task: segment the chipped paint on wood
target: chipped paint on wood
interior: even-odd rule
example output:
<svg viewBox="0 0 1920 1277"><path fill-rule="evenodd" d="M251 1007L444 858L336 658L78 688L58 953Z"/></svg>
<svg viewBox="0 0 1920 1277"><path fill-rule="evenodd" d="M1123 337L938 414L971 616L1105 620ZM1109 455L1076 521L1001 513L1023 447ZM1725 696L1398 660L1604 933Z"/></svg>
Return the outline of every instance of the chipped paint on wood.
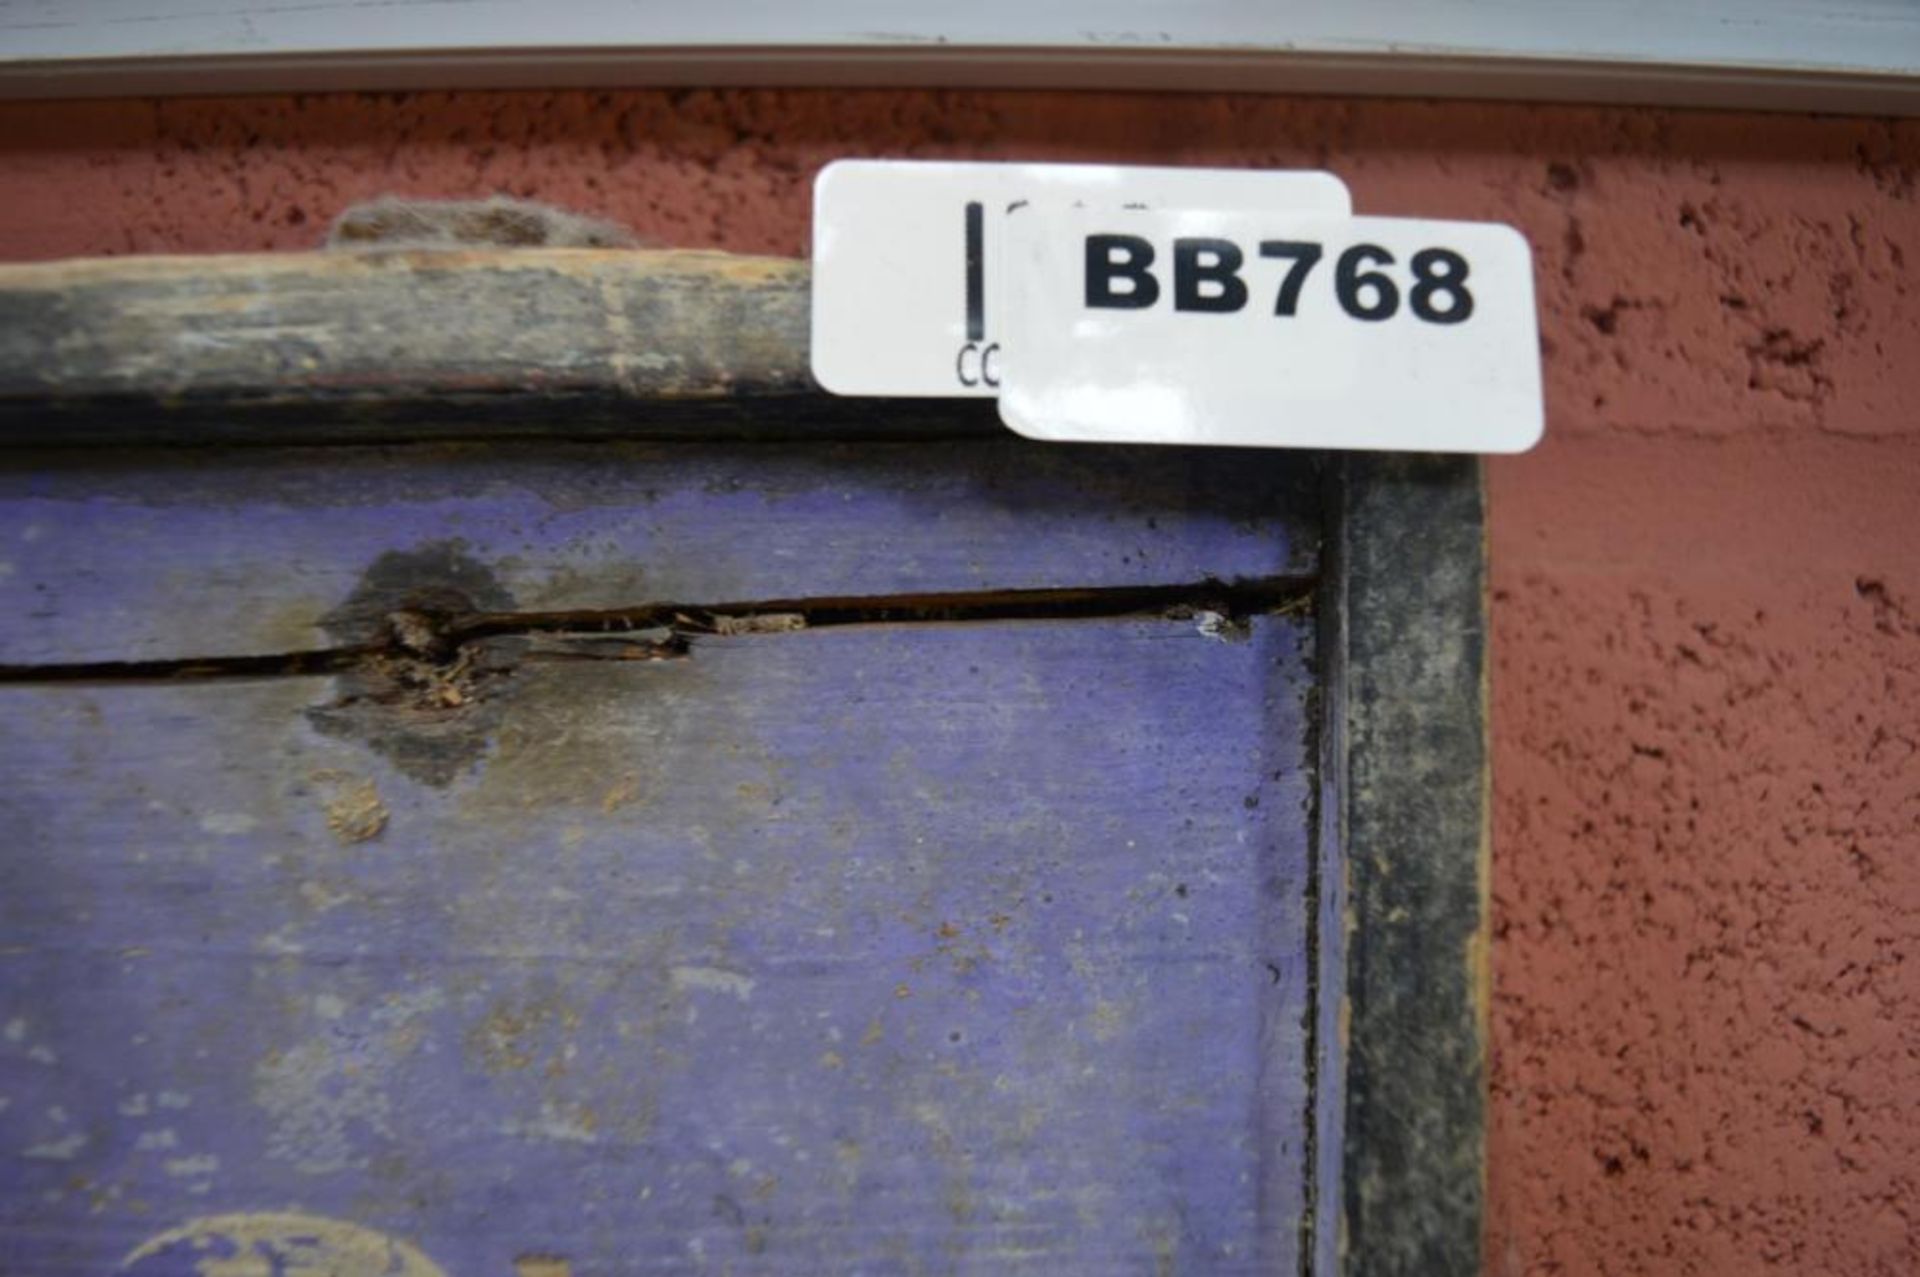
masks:
<svg viewBox="0 0 1920 1277"><path fill-rule="evenodd" d="M0 1045L0 1091L69 1113L71 1130L42 1131L26 1105L0 1112L0 1150L84 1132L69 1162L7 1158L0 1227L26 1265L106 1268L164 1219L262 1202L287 1203L413 1241L451 1274L510 1272L524 1258L560 1257L576 1271L901 1268L1045 1275L1123 1271L1141 1257L1226 1272L1292 1267L1295 1235L1267 1224L1269 1209L1299 1209L1305 1090L1304 882L1312 618L1260 613L1237 643L1214 642L1186 615L794 627L702 634L683 661L524 660L468 762L440 781L367 734L332 730L313 713L358 687L342 675L0 686L0 776L23 853L0 863L0 904L15 951L0 957L0 1021L23 1020L20 1042ZM1250 495L1181 491L1139 457L1061 509L1088 533L990 557L964 539L1014 490L996 484L935 505L918 496L994 470L993 452L867 467L849 502L891 522L891 562L845 565L817 534L832 501L786 497L793 457L772 450L762 490L705 492L708 510L784 509L782 597L832 592L838 578L965 562L1066 581L1192 563L1201 578L1287 554L1221 516ZM349 572L330 537L281 533L284 590L343 581L315 611L349 640L407 591L341 612L386 552L419 550L404 518ZM555 512L519 524L512 555L462 549L515 596L568 560L574 535ZM649 574L717 570L662 553ZM40 1069L25 1052L41 1047L78 1067ZM1252 489L1277 482L1257 465L1236 479ZM1312 544L1309 510L1282 522Z"/></svg>
<svg viewBox="0 0 1920 1277"><path fill-rule="evenodd" d="M390 814L380 797L374 781L330 771L315 773L315 782L325 787L327 792L324 802L327 826L337 840L346 845L365 842L377 837L386 827Z"/></svg>
<svg viewBox="0 0 1920 1277"><path fill-rule="evenodd" d="M295 1213L260 1212L223 1214L195 1218L145 1241L129 1253L118 1268L132 1277L448 1277L424 1253L406 1242L342 1220Z"/></svg>
<svg viewBox="0 0 1920 1277"><path fill-rule="evenodd" d="M0 540L16 570L0 580L0 665L276 654L372 638L395 608L461 601L480 610L550 611L615 608L668 599L694 602L1052 587L1124 587L1312 575L1319 551L1311 473L1297 459L1209 450L1038 448L1012 441L978 444L437 446L429 449L127 450L101 466L90 452L11 450L0 468Z"/></svg>
<svg viewBox="0 0 1920 1277"><path fill-rule="evenodd" d="M928 1247L1009 1272L1111 1271L1139 1246L1135 1218L1182 1254L1280 1258L1258 1223L1256 1183L1299 1172L1252 1138L1249 1105L1304 1112L1303 1071L1262 1066L1261 1024L1297 1057L1303 994L1298 920L1268 919L1268 902L1299 890L1304 769L1296 700L1309 652L1297 621L1260 618L1246 644L1217 645L1175 620L859 629L715 640L695 662L554 667L528 675L517 743L447 790L410 781L355 743L315 733L280 683L0 690L9 792L50 793L76 753L115 782L87 805L47 804L24 814L23 845L70 849L8 864L9 931L28 951L6 961L6 995L34 1006L83 981L90 994L31 1037L90 1067L31 1082L87 1124L122 1095L188 1085L195 1104L177 1114L86 1126L104 1136L60 1168L177 1214L241 1194L338 1208L373 1192L453 1271L497 1271L533 1245L620 1267L614 1236L649 1253L697 1238L715 1265L762 1242L801 1268ZM342 846L295 786L317 770L373 773L393 816L373 857ZM261 821L247 836L207 837L199 811L249 805ZM83 1208L40 1236L72 1248L110 1234ZM71 940L106 935L161 956L127 964ZM650 800L602 809L608 777L635 774ZM200 1182L168 1175L164 1161L212 1155L220 1166ZM542 1193L504 1193L506 1178L569 1185L564 1213ZM127 1146L158 1128L175 1132L176 1147L144 1154ZM469 1234L451 1225L485 1201L490 1227ZM287 679L305 699L328 695L325 678ZM762 1204L742 1185L772 1175L782 1186ZM84 693L101 719L60 709Z"/></svg>
<svg viewBox="0 0 1920 1277"><path fill-rule="evenodd" d="M572 1266L566 1258L554 1256L530 1255L516 1258L514 1277L573 1277Z"/></svg>

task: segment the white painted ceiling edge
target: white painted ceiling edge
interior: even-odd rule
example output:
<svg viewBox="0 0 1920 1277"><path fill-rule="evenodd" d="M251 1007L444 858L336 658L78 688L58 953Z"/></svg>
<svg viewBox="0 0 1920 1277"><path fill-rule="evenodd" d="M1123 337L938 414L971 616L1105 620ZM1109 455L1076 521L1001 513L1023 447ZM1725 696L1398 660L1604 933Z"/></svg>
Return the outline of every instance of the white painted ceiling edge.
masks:
<svg viewBox="0 0 1920 1277"><path fill-rule="evenodd" d="M1345 0L974 0L970 6L914 0L551 0L0 0L0 98L435 88L741 85L1166 89L1549 100L1920 115L1920 0Z"/></svg>

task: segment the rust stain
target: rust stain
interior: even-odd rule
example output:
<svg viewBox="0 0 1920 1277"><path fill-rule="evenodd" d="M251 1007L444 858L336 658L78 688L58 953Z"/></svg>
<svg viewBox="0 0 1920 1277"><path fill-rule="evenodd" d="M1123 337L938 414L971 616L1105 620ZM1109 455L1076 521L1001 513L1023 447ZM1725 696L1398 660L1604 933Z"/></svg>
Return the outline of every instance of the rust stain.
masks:
<svg viewBox="0 0 1920 1277"><path fill-rule="evenodd" d="M558 999L549 998L518 1005L501 1003L467 1033L467 1049L488 1073L496 1075L531 1069L542 1054L542 1046L549 1037L570 1035L582 1022L578 1010ZM560 1044L548 1058L543 1070L548 1077L561 1076L568 1070L566 1046Z"/></svg>
<svg viewBox="0 0 1920 1277"><path fill-rule="evenodd" d="M943 921L935 930L937 941L934 952L947 961L955 975L967 976L993 959L993 954L985 944L976 942L961 943L966 927L949 921ZM923 969L923 959L912 959L909 964L916 972ZM1004 930L999 921L989 923L996 934Z"/></svg>

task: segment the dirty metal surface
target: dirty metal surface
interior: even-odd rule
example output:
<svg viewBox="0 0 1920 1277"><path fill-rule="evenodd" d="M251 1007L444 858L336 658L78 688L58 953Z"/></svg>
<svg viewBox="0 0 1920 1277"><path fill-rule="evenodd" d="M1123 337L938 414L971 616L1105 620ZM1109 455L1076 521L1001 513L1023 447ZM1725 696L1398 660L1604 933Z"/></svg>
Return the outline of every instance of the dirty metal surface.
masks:
<svg viewBox="0 0 1920 1277"><path fill-rule="evenodd" d="M1314 505L1278 463L1210 454L1086 454L977 446L940 452L688 448L586 457L499 449L9 462L0 503L7 576L0 727L0 1272L223 1276L245 1272L561 1277L624 1273L1116 1274L1297 1272L1313 1152L1314 617L1273 587L1236 616L1208 610L1210 585L1312 572ZM572 616L666 599L710 602L839 598L779 617ZM348 653L325 672L220 662L310 649ZM507 619L451 648L446 615L465 609ZM1198 584L1193 607L1148 589ZM138 661L209 658L162 674Z"/></svg>

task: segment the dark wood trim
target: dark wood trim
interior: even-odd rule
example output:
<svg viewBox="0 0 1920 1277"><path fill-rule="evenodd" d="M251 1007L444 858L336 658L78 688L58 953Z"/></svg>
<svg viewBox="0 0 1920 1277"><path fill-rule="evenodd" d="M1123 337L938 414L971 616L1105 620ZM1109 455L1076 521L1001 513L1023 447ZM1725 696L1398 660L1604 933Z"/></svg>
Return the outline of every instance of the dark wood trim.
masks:
<svg viewBox="0 0 1920 1277"><path fill-rule="evenodd" d="M1485 1175L1488 789L1486 725L1486 609L1481 472L1474 458L1355 453L1336 463L1323 637L1335 646L1322 657L1345 670L1328 707L1346 877L1343 1178L1340 1244L1345 1274L1469 1277L1480 1272Z"/></svg>

